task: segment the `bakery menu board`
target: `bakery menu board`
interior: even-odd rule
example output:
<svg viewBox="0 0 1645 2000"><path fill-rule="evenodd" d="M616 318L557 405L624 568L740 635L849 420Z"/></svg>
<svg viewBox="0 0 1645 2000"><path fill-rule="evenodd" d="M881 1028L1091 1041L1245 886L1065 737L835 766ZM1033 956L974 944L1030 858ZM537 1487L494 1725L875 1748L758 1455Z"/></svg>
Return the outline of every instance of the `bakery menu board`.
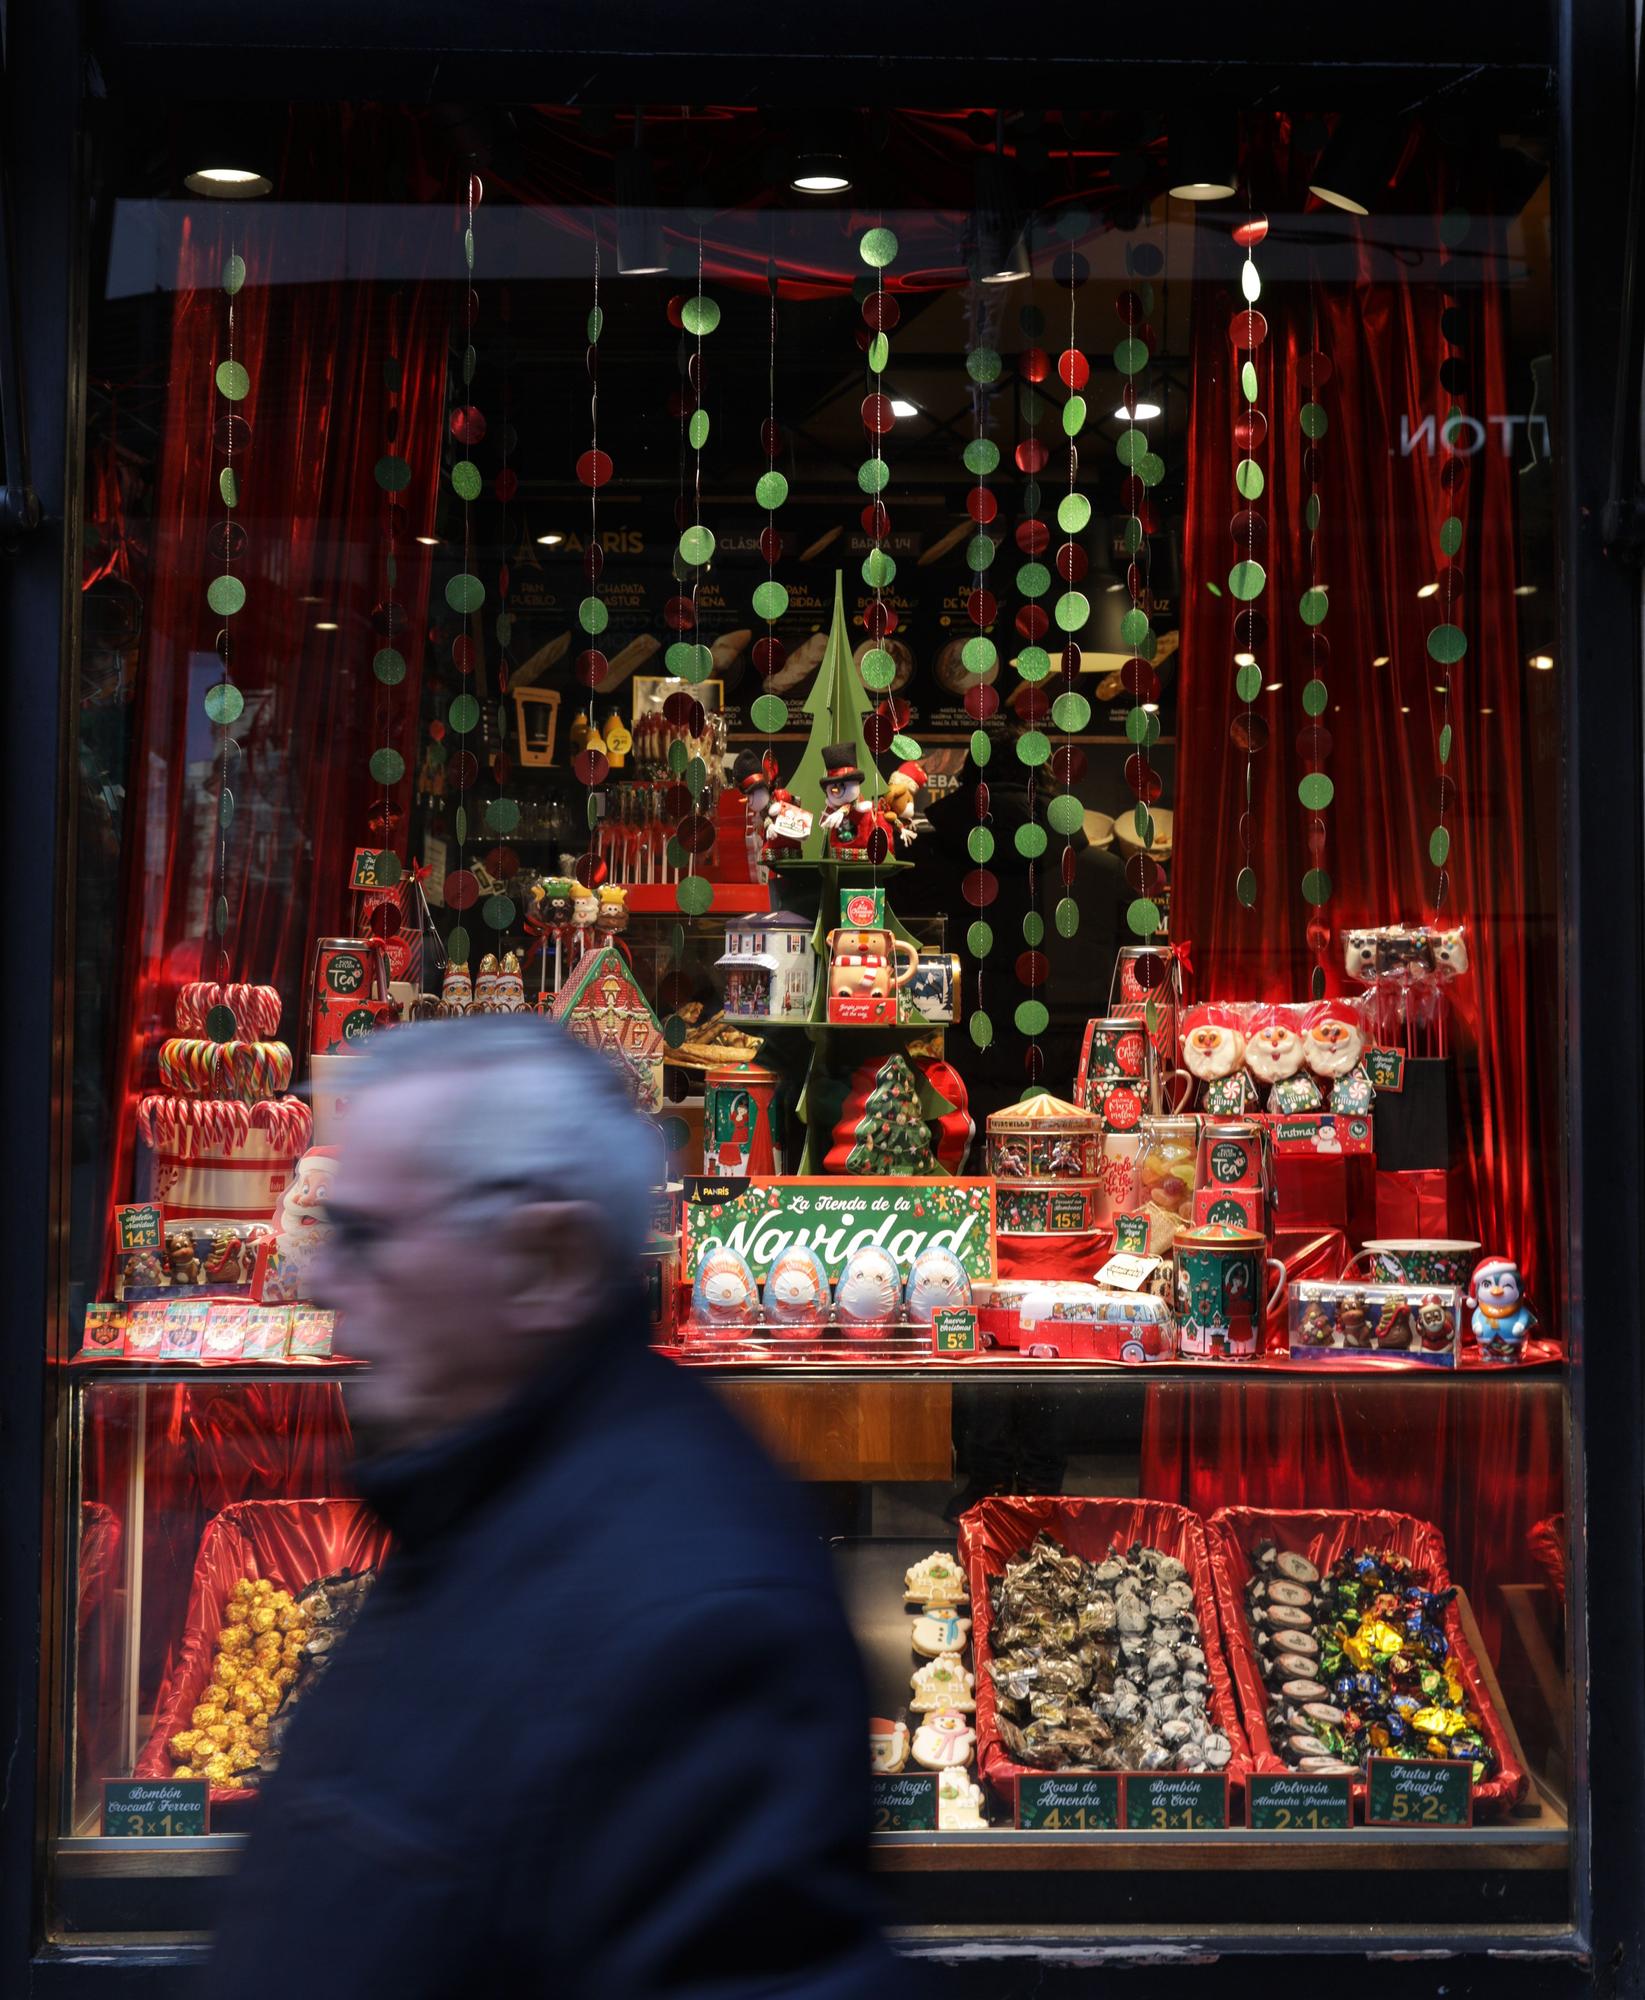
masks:
<svg viewBox="0 0 1645 2000"><path fill-rule="evenodd" d="M995 1186L989 1179L887 1177L861 1180L831 1176L727 1181L688 1176L684 1185L684 1277L694 1281L702 1255L719 1249L735 1251L763 1285L773 1259L795 1244L813 1250L834 1282L854 1251L871 1246L885 1250L905 1272L922 1251L936 1246L953 1252L973 1284L992 1281L995 1274Z"/></svg>

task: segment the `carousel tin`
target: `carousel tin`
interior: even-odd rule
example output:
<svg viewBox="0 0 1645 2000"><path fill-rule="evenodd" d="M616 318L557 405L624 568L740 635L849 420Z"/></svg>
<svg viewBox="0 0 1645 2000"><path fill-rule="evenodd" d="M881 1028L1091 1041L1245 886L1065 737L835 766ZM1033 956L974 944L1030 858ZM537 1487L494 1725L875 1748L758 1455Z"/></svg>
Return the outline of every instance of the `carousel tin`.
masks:
<svg viewBox="0 0 1645 2000"><path fill-rule="evenodd" d="M1040 1093L1024 1102L990 1114L987 1120L988 1171L999 1180L1094 1180L1099 1174L1102 1138L1100 1123L1090 1112L1048 1093Z"/></svg>

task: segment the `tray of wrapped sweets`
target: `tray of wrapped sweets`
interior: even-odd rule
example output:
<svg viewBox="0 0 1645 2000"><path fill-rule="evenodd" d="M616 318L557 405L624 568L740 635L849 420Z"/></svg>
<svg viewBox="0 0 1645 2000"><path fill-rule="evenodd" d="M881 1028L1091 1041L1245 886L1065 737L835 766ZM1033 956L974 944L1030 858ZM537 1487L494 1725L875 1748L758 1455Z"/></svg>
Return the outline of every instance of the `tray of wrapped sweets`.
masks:
<svg viewBox="0 0 1645 2000"><path fill-rule="evenodd" d="M1268 1510L1234 1506L1217 1511L1206 1529L1224 1645L1257 1772L1354 1773L1356 1799L1365 1798L1365 1760L1371 1756L1466 1760L1472 1770L1474 1819L1502 1818L1524 1795L1528 1782L1503 1719L1495 1710L1457 1610L1441 1531L1417 1517L1382 1511Z"/></svg>
<svg viewBox="0 0 1645 2000"><path fill-rule="evenodd" d="M1226 1775L1240 1795L1250 1759L1230 1676L1221 1653L1203 1527L1197 1515L1172 1503L1138 1499L999 1497L981 1501L960 1520L960 1555L968 1576L973 1624L978 1765L985 1779L1010 1800L1020 1779L1058 1771L1207 1772Z"/></svg>
<svg viewBox="0 0 1645 2000"><path fill-rule="evenodd" d="M249 1801L278 1760L281 1738L296 1707L328 1669L331 1650L354 1619L388 1549L387 1532L358 1500L322 1499L235 1502L208 1521L197 1554L181 1642L156 1704L154 1725L134 1767L137 1778L205 1777L210 1780L213 1812Z"/></svg>

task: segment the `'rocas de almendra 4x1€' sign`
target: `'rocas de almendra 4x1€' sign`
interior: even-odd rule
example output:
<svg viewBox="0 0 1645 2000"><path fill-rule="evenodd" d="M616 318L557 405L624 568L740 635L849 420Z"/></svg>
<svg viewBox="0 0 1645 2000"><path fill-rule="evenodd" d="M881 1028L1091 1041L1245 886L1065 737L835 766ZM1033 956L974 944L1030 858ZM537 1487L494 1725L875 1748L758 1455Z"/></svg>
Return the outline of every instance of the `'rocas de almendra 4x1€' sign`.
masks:
<svg viewBox="0 0 1645 2000"><path fill-rule="evenodd" d="M703 1253L725 1247L739 1253L762 1284L775 1257L794 1243L814 1250L834 1282L851 1253L870 1244L886 1250L905 1272L918 1252L933 1246L950 1249L974 1282L991 1280L995 1272L994 1184L986 1179L877 1179L855 1182L835 1177L721 1181L692 1177L685 1181L683 1259L687 1281L694 1278Z"/></svg>

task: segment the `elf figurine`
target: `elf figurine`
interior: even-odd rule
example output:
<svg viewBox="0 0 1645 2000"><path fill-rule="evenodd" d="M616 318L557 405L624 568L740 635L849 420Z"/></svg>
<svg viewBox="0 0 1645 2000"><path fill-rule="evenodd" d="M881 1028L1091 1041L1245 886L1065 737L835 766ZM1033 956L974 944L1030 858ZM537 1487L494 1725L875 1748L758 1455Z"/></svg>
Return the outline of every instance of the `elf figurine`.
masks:
<svg viewBox="0 0 1645 2000"><path fill-rule="evenodd" d="M823 790L826 809L822 823L827 832L830 851L836 855L857 856L864 852L875 816L875 807L861 796L865 773L855 764L852 746L844 742L825 746Z"/></svg>
<svg viewBox="0 0 1645 2000"><path fill-rule="evenodd" d="M1538 1321L1524 1300L1521 1274L1515 1261L1490 1257L1476 1266L1470 1282L1468 1303L1472 1307L1471 1326L1483 1361L1495 1364L1513 1364L1522 1360L1526 1335Z"/></svg>

